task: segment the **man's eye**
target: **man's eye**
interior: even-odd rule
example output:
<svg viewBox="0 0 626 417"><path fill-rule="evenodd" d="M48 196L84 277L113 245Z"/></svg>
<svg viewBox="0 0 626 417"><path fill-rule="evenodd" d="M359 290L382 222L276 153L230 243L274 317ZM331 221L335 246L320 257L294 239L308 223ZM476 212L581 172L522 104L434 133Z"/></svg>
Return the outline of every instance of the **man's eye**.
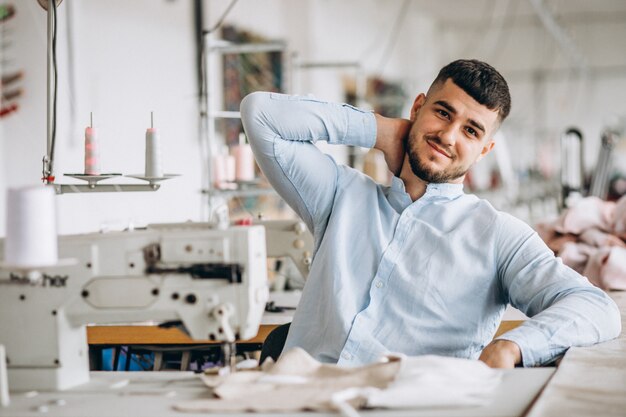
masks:
<svg viewBox="0 0 626 417"><path fill-rule="evenodd" d="M449 118L449 115L447 111L439 109L436 109L436 112L442 116L446 118Z"/></svg>
<svg viewBox="0 0 626 417"><path fill-rule="evenodd" d="M469 134L476 137L478 134L476 130L471 127L467 127L466 130Z"/></svg>

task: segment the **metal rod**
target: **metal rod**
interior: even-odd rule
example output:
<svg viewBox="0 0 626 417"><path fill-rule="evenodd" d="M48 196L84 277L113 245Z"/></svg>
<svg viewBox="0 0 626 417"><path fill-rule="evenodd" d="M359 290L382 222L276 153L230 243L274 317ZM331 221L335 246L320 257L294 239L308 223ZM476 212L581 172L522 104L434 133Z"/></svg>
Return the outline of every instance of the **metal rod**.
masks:
<svg viewBox="0 0 626 417"><path fill-rule="evenodd" d="M251 44L235 44L224 41L218 44L214 42L209 46L208 50L211 52L218 52L224 54L236 54L251 53L274 52L280 52L285 50L285 43L279 42Z"/></svg>
<svg viewBox="0 0 626 417"><path fill-rule="evenodd" d="M326 68L330 69L347 68L355 68L360 69L362 65L358 62L354 62L330 61L325 62L319 61L321 62L302 62L298 64L298 68L309 69L321 68L320 69Z"/></svg>
<svg viewBox="0 0 626 417"><path fill-rule="evenodd" d="M43 177L45 182L52 173L52 164L51 155L52 151L53 119L53 90L54 86L53 73L53 53L54 9L54 0L48 0L47 17L47 139L46 154L44 158Z"/></svg>
<svg viewBox="0 0 626 417"><path fill-rule="evenodd" d="M81 193L116 192L133 192L156 191L160 188L160 184L99 184L95 185L83 184L58 184L51 184L54 188L56 194Z"/></svg>

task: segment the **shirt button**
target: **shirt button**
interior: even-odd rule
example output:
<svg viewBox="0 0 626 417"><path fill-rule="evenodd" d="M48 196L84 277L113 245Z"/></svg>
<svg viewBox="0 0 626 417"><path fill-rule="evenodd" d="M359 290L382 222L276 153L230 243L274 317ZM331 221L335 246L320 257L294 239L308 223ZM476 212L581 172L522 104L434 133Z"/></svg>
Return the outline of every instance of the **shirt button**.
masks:
<svg viewBox="0 0 626 417"><path fill-rule="evenodd" d="M352 359L352 355L348 352L343 352L345 353L341 353L343 354L341 355L343 359L347 360L351 360Z"/></svg>
<svg viewBox="0 0 626 417"><path fill-rule="evenodd" d="M377 288L381 288L383 285L384 284L380 281L377 281L375 284L375 285Z"/></svg>

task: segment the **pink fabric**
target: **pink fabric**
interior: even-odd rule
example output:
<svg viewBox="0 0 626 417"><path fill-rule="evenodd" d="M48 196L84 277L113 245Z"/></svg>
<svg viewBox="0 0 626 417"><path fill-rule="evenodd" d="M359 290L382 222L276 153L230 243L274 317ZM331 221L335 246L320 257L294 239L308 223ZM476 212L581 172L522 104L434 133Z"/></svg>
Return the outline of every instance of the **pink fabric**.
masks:
<svg viewBox="0 0 626 417"><path fill-rule="evenodd" d="M563 262L578 272L582 274L591 255L595 253L597 249L592 246L582 243L566 242L558 253L558 257L562 258Z"/></svg>
<svg viewBox="0 0 626 417"><path fill-rule="evenodd" d="M538 233L546 243L563 261L568 266L585 276L595 285L606 290L611 289L626 290L626 195L616 203L603 201L596 197L590 197L580 200L577 205L567 210L555 221L538 224L536 228Z"/></svg>
<svg viewBox="0 0 626 417"><path fill-rule="evenodd" d="M619 236L621 238L626 240L626 195L621 197L616 204L614 212L614 220L612 229L615 235Z"/></svg>
<svg viewBox="0 0 626 417"><path fill-rule="evenodd" d="M589 228L596 228L607 231L612 230L613 224L613 216L615 209L615 203L604 201L596 197L588 197L581 200L573 207L564 212L555 226L556 231L560 233L568 233L579 234Z"/></svg>
<svg viewBox="0 0 626 417"><path fill-rule="evenodd" d="M591 256L585 267L583 271L583 275L588 278L591 283L601 288L602 288L602 279L601 275L603 267L608 259L611 249L612 248L606 247L599 249Z"/></svg>
<svg viewBox="0 0 626 417"><path fill-rule="evenodd" d="M597 247L610 246L615 246L626 247L626 243L617 236L609 233L607 233L595 228L591 228L586 230L580 234L580 241L586 244Z"/></svg>
<svg viewBox="0 0 626 417"><path fill-rule="evenodd" d="M575 242L579 239L576 235L572 234L563 234L556 231L555 226L559 220L550 222L538 223L534 228L542 239L553 252L558 253L562 250L563 245L569 242Z"/></svg>
<svg viewBox="0 0 626 417"><path fill-rule="evenodd" d="M626 290L626 248L620 247L612 247L607 260L605 263L600 275L600 287L605 289Z"/></svg>

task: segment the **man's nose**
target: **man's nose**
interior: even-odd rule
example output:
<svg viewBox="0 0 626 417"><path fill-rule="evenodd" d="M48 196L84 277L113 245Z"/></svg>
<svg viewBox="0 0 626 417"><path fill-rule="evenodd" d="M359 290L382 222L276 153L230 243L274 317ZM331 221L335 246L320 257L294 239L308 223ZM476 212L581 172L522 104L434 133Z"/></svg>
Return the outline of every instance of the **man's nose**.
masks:
<svg viewBox="0 0 626 417"><path fill-rule="evenodd" d="M453 146L456 140L457 130L457 126L453 123L449 123L443 127L439 133L439 137L443 146Z"/></svg>

